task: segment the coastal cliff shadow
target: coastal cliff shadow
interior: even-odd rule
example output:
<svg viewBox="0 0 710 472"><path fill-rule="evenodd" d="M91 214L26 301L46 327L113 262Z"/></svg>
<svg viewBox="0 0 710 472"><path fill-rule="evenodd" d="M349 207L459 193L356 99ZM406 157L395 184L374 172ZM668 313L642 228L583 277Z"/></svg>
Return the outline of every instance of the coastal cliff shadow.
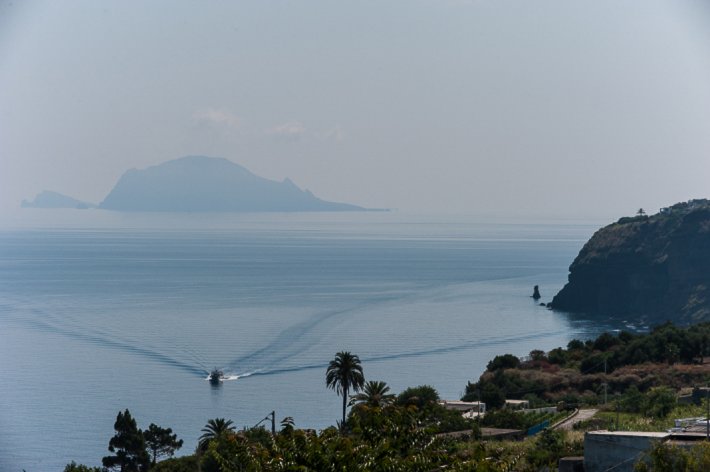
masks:
<svg viewBox="0 0 710 472"><path fill-rule="evenodd" d="M551 307L547 309L558 315L563 316L572 323L576 325L593 326L598 329L612 331L624 330L639 333L648 332L653 326L662 324L668 320L662 319L655 320L646 318L638 319L634 319L628 316L620 316L608 313L604 314L569 311Z"/></svg>

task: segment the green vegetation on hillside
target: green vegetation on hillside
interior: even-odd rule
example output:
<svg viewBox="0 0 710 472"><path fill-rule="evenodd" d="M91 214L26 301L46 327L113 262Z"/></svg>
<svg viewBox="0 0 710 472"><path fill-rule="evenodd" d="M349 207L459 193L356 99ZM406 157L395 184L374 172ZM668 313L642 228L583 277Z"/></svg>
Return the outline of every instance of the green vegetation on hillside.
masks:
<svg viewBox="0 0 710 472"><path fill-rule="evenodd" d="M646 452L642 458L637 463L635 467L635 471L640 472L663 472L667 471L680 472L707 472L710 468L710 442L704 441L688 448L660 443L654 445L650 451Z"/></svg>
<svg viewBox="0 0 710 472"><path fill-rule="evenodd" d="M622 408L617 409L618 403L615 401L610 403L591 419L576 424L574 428L579 431L599 430L604 429L615 431L640 431L653 432L666 431L675 426L675 418L705 417L707 409L705 401L700 405L680 405L673 403L665 416L652 416Z"/></svg>
<svg viewBox="0 0 710 472"><path fill-rule="evenodd" d="M535 350L524 361L507 353L493 358L477 383L468 383L464 400L483 400L491 407L482 420L469 419L441 405L437 390L427 384L409 388L394 396L385 381L366 381L358 356L340 351L326 370L326 385L351 403L344 402L345 420L320 432L296 429L292 419L286 417L274 435L260 427L236 431L231 420L220 418L208 420L193 454L177 458L169 458L183 443L169 430L151 424L147 431L141 431L127 409L117 415L115 436L108 442L111 455L103 458L105 469L70 463L64 472L99 472L110 469L134 472L320 471L324 470L371 471L537 471L544 466L554 469L560 457L583 453L582 431L564 432L540 427L563 419L568 413L552 409L526 413L500 408L507 398L527 399L532 406L557 405L560 400L576 405L602 403L604 384L608 403L597 416L581 423L574 429L617 429L662 430L672 426L672 417L700 416L706 405L678 405L677 389L707 382L710 372L702 363L709 350L710 322L685 329L666 323L647 334L605 333L590 341L573 340L565 347L546 352ZM652 471L668 461L704 464L706 450L687 452L657 448L650 452ZM481 440L482 427L542 431L521 441Z"/></svg>
<svg viewBox="0 0 710 472"><path fill-rule="evenodd" d="M567 348L556 348L547 353L540 351L532 351L524 362L509 354L494 357L478 382L468 382L463 400L468 401L480 400L486 402L489 408L501 407L505 399L528 399L533 407L562 401L572 405L600 403L603 399L605 384L609 397L626 393L630 388L642 393L648 392L654 387L664 386L674 389L703 384L710 378L708 369L702 365L710 350L710 322L683 328L667 323L653 329L649 334L634 334L623 331L617 334L604 333L595 339L586 341L573 340L568 343Z"/></svg>
<svg viewBox="0 0 710 472"><path fill-rule="evenodd" d="M205 472L260 471L429 471L433 470L498 472L536 470L541 466L554 464L560 455L580 451L581 441L570 442L563 433L549 431L522 443L490 443L479 441L481 427L478 423L442 406L436 388L426 385L407 388L398 395L389 393L389 386L383 381L365 381L362 367L357 356L340 351L326 371L326 384L345 398L350 398L352 407L344 422L319 432L296 429L292 419L286 417L274 436L261 427L236 431L231 420L217 418L207 421L194 454L178 458L169 458L182 444L169 428L164 429L153 424L145 431L141 431L129 411L119 412L115 427L116 433L109 443L109 450L114 454L103 459L104 469L71 463L65 468L65 472L98 472L106 470L120 470L124 472L184 472L198 470ZM521 426L526 427L554 418L554 414L522 414L502 411L497 418L494 414L489 421L496 426L503 422L522 421ZM360 391L354 395L346 395L351 390Z"/></svg>

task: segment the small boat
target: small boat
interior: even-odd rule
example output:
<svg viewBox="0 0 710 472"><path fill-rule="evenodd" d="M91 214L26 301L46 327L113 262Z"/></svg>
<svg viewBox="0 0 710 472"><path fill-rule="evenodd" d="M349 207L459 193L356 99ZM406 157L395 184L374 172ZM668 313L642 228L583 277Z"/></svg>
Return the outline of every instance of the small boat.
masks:
<svg viewBox="0 0 710 472"><path fill-rule="evenodd" d="M221 370L217 369L214 369L214 370L210 372L208 379L210 383L214 385L218 385L224 378L224 374Z"/></svg>

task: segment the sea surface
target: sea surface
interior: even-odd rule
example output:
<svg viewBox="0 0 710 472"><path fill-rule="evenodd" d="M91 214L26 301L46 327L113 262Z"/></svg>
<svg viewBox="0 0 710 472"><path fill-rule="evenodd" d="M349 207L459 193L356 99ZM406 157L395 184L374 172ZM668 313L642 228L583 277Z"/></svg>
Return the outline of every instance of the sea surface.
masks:
<svg viewBox="0 0 710 472"><path fill-rule="evenodd" d="M540 307L529 297L537 284L546 302L565 284L569 264L601 222L575 221L507 221L460 216L403 215L398 213L195 215L127 214L93 211L28 211L0 226L0 471L60 471L70 460L98 466L107 449L117 412L127 407L143 429L152 423L171 428L186 442L181 454L192 452L206 420L217 417L231 418L239 428L253 426L275 409L277 421L291 415L298 427L319 429L335 424L340 415L340 398L325 386L325 368L336 352L347 349L360 356L367 380L385 380L395 392L421 384L433 385L444 399L459 399L468 381L476 380L492 357L506 352L522 356L537 348L548 350L615 327ZM215 388L206 381L208 370L221 367L231 378Z"/></svg>

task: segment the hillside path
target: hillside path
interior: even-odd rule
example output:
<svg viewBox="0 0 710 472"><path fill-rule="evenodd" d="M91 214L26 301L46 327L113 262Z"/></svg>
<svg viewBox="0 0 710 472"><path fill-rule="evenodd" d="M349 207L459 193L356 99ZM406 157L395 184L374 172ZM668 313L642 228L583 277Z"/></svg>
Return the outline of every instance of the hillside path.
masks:
<svg viewBox="0 0 710 472"><path fill-rule="evenodd" d="M598 409L580 409L577 415L564 422L559 425L556 429L567 430L571 430L575 424L588 419L592 418L598 411Z"/></svg>

